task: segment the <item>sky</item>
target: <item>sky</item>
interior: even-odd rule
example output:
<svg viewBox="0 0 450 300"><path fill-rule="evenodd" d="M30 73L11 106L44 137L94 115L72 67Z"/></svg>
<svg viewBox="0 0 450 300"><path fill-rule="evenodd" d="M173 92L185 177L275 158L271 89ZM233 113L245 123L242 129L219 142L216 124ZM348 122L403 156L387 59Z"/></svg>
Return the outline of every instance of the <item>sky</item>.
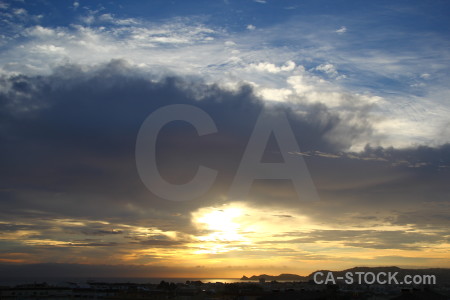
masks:
<svg viewBox="0 0 450 300"><path fill-rule="evenodd" d="M136 1L47 1L13 0L0 2L0 269L0 276L181 277L239 277L243 275L292 273L305 275L319 269L339 270L356 266L450 267L450 105L450 4L445 1L296 1L292 0Z"/></svg>

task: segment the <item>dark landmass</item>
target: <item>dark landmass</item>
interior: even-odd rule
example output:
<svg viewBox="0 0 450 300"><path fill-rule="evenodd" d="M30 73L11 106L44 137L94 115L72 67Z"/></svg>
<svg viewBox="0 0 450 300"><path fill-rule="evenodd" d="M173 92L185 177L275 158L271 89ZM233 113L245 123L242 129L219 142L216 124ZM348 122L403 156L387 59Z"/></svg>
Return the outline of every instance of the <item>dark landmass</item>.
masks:
<svg viewBox="0 0 450 300"><path fill-rule="evenodd" d="M438 268L416 269L404 269L394 266L389 267L356 267L344 270L339 271L325 270L318 270L306 276L303 276L295 274L281 274L276 276L264 274L250 276L252 277L243 276L240 280L247 281L257 281L261 280L272 281L308 281L313 280L313 277L316 272L321 272L325 274L331 271L335 277L344 277L347 272L353 272L351 273L362 272L366 273L368 272L372 272L376 274L382 272L388 273L389 272L393 273L398 272L398 278L403 277L406 275L435 275L437 280L436 284L450 284L450 269L446 268Z"/></svg>
<svg viewBox="0 0 450 300"><path fill-rule="evenodd" d="M450 300L450 285L413 285L409 286L385 285L356 285L334 284L316 284L310 281L304 282L295 281L287 282L279 282L274 280L269 282L237 282L233 283L190 281L183 283L177 283L162 281L158 284L125 282L121 283L110 283L93 281L79 282L61 282L56 284L40 283L33 283L10 286L0 286L0 299L28 300L61 299L116 299L150 299L198 300L221 299L225 300L238 299L265 300L296 300L301 299L306 300L331 299L329 300L350 299L372 300L376 299L397 300L406 299L435 300ZM296 274L284 274L283 278L293 277L298 278ZM352 270L362 270L362 268L353 268Z"/></svg>
<svg viewBox="0 0 450 300"><path fill-rule="evenodd" d="M152 283L135 283L131 282L111 283L90 280L79 282L62 280L57 283L35 282L31 283L0 286L0 299L28 300L61 299L73 299L77 298L90 299L156 299L194 300L221 299L225 300L236 299L268 300L327 299L352 299L371 300L375 299L398 300L404 299L439 300L450 300L450 269L403 269L396 267L357 267L340 271L319 270L306 276L292 274L282 274L275 276L264 274L248 277L244 276L241 280L245 281L230 283L193 281L189 280L184 283L162 281L158 284ZM397 273L399 278L408 275L436 275L436 284L347 284L341 280L331 283L316 283L313 275L318 272L327 273L332 272L335 277L344 276L348 272L381 273ZM252 280L257 280L260 282L247 282Z"/></svg>
<svg viewBox="0 0 450 300"><path fill-rule="evenodd" d="M357 267L339 271L319 270L306 276L302 276L294 274L282 274L275 276L264 274L248 277L241 277L243 281L230 283L218 282L207 282L188 280L184 282L174 282L162 281L158 284L149 282L135 283L129 281L112 283L92 280L74 281L69 281L62 279L54 283L41 282L34 280L24 284L14 284L0 285L0 299L24 299L28 300L61 299L73 299L77 298L92 299L172 299L176 300L239 299L265 300L330 299L362 299L366 300L381 299L393 300L410 299L418 299L429 300L438 299L446 300L450 299L450 269L437 268L419 269L403 269L396 267ZM318 272L327 273L332 272L335 277L344 277L347 272L355 273L359 272L376 274L381 272L390 273L398 273L399 280L406 275L434 275L436 279L436 284L408 284L404 283L392 284L359 284L355 283L349 284L342 280L330 283L314 281L314 275ZM248 282L256 279L259 282Z"/></svg>
<svg viewBox="0 0 450 300"><path fill-rule="evenodd" d="M240 280L252 280L250 281L264 279L270 281L274 280L281 281L308 281L311 275L305 276L298 275L294 274L281 274L276 276L264 274L260 274L262 275L254 275L250 277L243 276Z"/></svg>

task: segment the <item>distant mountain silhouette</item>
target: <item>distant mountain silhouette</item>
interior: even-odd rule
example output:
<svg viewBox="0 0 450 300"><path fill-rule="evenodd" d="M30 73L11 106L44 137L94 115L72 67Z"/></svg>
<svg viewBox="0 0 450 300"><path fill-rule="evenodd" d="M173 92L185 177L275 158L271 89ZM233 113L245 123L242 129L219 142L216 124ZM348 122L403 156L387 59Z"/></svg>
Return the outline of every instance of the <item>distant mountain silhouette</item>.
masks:
<svg viewBox="0 0 450 300"><path fill-rule="evenodd" d="M399 279L407 275L436 275L436 284L450 284L450 269L446 268L438 268L416 269L404 269L394 266L388 267L355 267L339 271L325 270L318 270L306 276L303 276L295 274L281 274L276 276L264 274L250 276L252 277L243 276L240 280L248 280L250 281L264 279L267 281L271 281L275 280L280 281L306 281L313 280L313 277L316 272L322 272L325 274L328 272L333 272L334 277L344 277L346 272L353 272L351 273L360 272L371 272L375 273L384 272L388 273L389 272L393 273L398 272L397 278Z"/></svg>
<svg viewBox="0 0 450 300"><path fill-rule="evenodd" d="M254 275L249 278L245 276L242 277L241 280L257 280L264 279L269 281L274 280L278 280L285 281L289 280L294 281L300 281L309 280L307 277L311 275L306 276L302 276L294 274L281 274L276 276L264 274L260 274L262 275Z"/></svg>

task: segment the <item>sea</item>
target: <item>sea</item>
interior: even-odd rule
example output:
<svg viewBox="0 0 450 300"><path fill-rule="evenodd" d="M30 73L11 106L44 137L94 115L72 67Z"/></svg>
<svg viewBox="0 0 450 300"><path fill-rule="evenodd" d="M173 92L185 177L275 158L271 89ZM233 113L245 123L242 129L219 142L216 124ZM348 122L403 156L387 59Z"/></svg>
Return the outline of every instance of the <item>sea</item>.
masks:
<svg viewBox="0 0 450 300"><path fill-rule="evenodd" d="M240 278L148 278L150 277L145 278L139 277L141 278L109 278L91 277L93 278L85 277L62 277L58 278L52 277L42 278L44 277L36 278L31 277L29 278L0 278L0 286L14 286L22 284L32 284L34 283L39 284L46 283L52 285L63 285L68 282L73 283L79 283L81 284L91 282L119 283L159 284L161 281L177 283L186 283L186 281L200 281L204 283L214 283L219 282L226 283L245 282L240 280Z"/></svg>

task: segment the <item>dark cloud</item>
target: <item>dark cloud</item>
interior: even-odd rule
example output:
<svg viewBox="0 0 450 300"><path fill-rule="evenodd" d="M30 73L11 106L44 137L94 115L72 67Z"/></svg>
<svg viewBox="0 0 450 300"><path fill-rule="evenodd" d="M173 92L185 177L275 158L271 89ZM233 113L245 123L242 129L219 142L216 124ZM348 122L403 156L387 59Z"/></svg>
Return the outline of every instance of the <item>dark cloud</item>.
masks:
<svg viewBox="0 0 450 300"><path fill-rule="evenodd" d="M292 218L292 216L290 215L274 215L275 217L288 218Z"/></svg>
<svg viewBox="0 0 450 300"><path fill-rule="evenodd" d="M278 234L277 237L297 237L287 240L280 241L278 240L259 242L262 244L284 244L297 244L323 242L340 242L346 246L377 249L394 249L417 250L429 247L423 245L429 245L441 242L446 242L445 234L441 231L423 233L417 232L410 232L395 230L314 230L306 234L303 232L297 232Z"/></svg>
<svg viewBox="0 0 450 300"><path fill-rule="evenodd" d="M150 240L145 240L137 242L132 242L132 243L146 246L150 246L153 248L159 248L163 247L176 248L180 246L182 246L187 242L185 241L163 240L159 239L148 239Z"/></svg>
<svg viewBox="0 0 450 300"><path fill-rule="evenodd" d="M86 235L119 235L125 233L121 230L117 230L111 229L113 230L82 230L81 232Z"/></svg>
<svg viewBox="0 0 450 300"><path fill-rule="evenodd" d="M33 225L17 224L5 223L1 223L0 226L0 234L7 232L13 232L21 230L29 230L33 229L33 230L46 228L46 226L38 226L34 224Z"/></svg>
<svg viewBox="0 0 450 300"><path fill-rule="evenodd" d="M81 264L59 263L42 263L38 264L26 264L20 265L4 264L0 264L1 273L0 278L4 279L23 278L25 273L27 274L26 278L67 278L67 274L71 274L70 278L103 278L108 277L127 278L145 277L143 276L154 277L161 277L161 274L167 274L174 271L174 268L157 266L123 265L97 265ZM41 275L45 273L45 277Z"/></svg>
<svg viewBox="0 0 450 300"><path fill-rule="evenodd" d="M206 85L194 79L167 78L153 81L127 66L123 61L113 61L109 64L89 71L84 71L75 66L64 66L56 69L53 75L32 77L21 75L2 78L0 138L3 146L1 150L2 164L1 181L4 198L12 199L1 204L12 210L19 202L22 208L50 210L58 213L126 217L134 212L129 208L118 211L117 206L125 207L130 203L139 207L144 201L162 208L171 206L169 202L151 196L140 181L135 167L134 150L138 129L146 117L158 108L171 104L188 104L197 106L211 115L220 132L204 137L198 137L193 127L181 122L174 122L162 131L159 146L159 167L163 176L171 182L178 183L190 180L199 164L221 170L216 186L201 201L216 199L218 194L224 194L235 171L257 118L262 108L262 103L254 96L250 87L244 85L237 91L225 91L214 85ZM340 126L353 130L349 125L321 105L292 107L287 110L294 131L303 149L318 149L331 152L338 147L325 139L324 135ZM181 207L195 205L191 203L181 203ZM298 109L304 112L301 118L297 113Z"/></svg>
<svg viewBox="0 0 450 300"><path fill-rule="evenodd" d="M120 245L118 243L114 242L93 242L87 243L75 242L73 243L69 243L68 245L72 247L108 247Z"/></svg>

